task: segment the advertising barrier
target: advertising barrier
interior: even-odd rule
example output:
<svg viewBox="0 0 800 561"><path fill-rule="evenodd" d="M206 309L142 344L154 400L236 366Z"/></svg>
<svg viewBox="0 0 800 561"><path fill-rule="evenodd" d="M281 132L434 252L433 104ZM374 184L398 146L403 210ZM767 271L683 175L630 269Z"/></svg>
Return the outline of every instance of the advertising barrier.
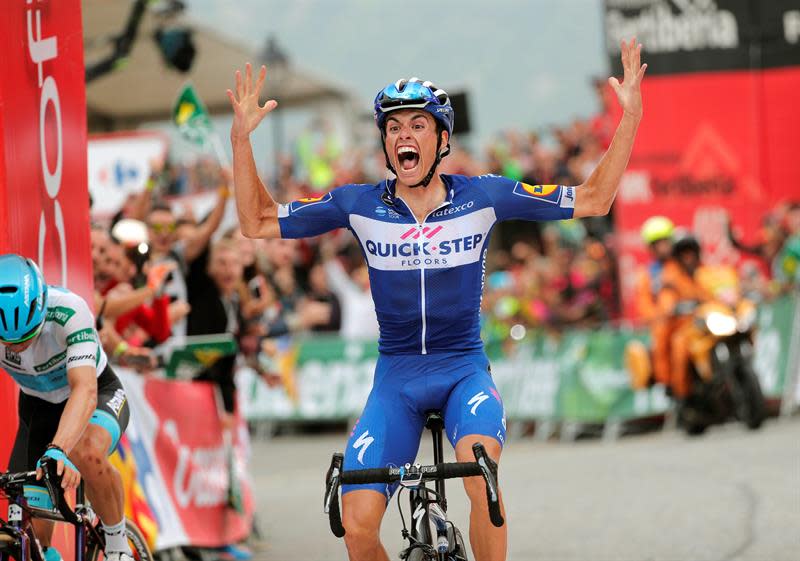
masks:
<svg viewBox="0 0 800 561"><path fill-rule="evenodd" d="M131 413L131 419L119 455L114 461L123 466L123 478L126 483L126 504L129 512L158 550L177 546L218 547L239 541L249 534L254 506L251 484L248 479L249 438L245 424L239 422L230 451L226 446L218 416L214 386L208 383L165 380L150 377L144 378L120 368L118 372L127 392ZM231 494L239 488L241 505L233 504Z"/></svg>
<svg viewBox="0 0 800 561"><path fill-rule="evenodd" d="M800 201L800 160L796 156L800 143L797 131L800 124L800 104L796 103L796 93L800 87L800 8L795 0L636 0L605 0L604 14L608 60L614 72L620 76L620 40L636 36L643 44L643 59L649 66L642 87L644 114L631 158L614 207L615 228L620 236L620 271L629 272L649 258L638 233L644 221L657 213L696 233L704 249L704 261L710 264L742 264L749 257L740 253L727 238L728 222L732 224L739 240L751 246L762 242L760 235L762 219L781 202ZM621 274L623 302L627 318L635 317L633 302L635 275ZM766 263L755 262L766 274Z"/></svg>
<svg viewBox="0 0 800 561"><path fill-rule="evenodd" d="M145 188L152 171L153 162L164 161L167 155L168 139L165 134L153 131L132 131L130 132L91 136L88 142L88 184L90 193L93 199L92 215L109 217L120 210L130 195L141 192Z"/></svg>
<svg viewBox="0 0 800 561"><path fill-rule="evenodd" d="M86 192L86 119L81 8L79 0L40 1L34 2L4 2L0 11L0 150L0 253L11 251L36 259L49 283L66 286L87 298L91 295L92 279L88 227L88 196ZM10 378L0 373L0 470L5 469L16 430L16 387ZM0 500L0 512L5 512L4 502Z"/></svg>
<svg viewBox="0 0 800 561"><path fill-rule="evenodd" d="M511 421L539 420L603 423L610 419L620 421L662 414L668 409L669 402L661 386L633 392L623 361L624 347L633 338L647 340L647 333L606 328L589 331L566 331L558 336L536 333L510 347L492 346L486 349L492 364L492 376L503 399L507 417ZM316 338L284 343L276 361L285 383L283 387L269 388L250 368L238 372L239 401L244 416L250 421L321 421L354 419L360 414L370 390L377 356L376 342L346 342L336 338ZM766 397L781 399L786 385L791 383L798 358L792 355L792 342L800 341L800 328L795 318L800 314L797 298L788 296L760 306L754 365Z"/></svg>

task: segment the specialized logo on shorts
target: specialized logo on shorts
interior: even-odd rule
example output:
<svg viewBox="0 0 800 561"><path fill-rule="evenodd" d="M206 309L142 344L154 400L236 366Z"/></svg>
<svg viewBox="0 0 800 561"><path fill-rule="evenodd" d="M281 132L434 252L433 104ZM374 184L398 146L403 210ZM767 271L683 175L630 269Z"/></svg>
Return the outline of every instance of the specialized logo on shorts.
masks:
<svg viewBox="0 0 800 561"><path fill-rule="evenodd" d="M125 392L122 388L118 388L115 392L113 396L106 404L114 413L118 418L120 413L120 412L126 401L126 397Z"/></svg>
<svg viewBox="0 0 800 561"><path fill-rule="evenodd" d="M482 391L475 395L468 401L467 405L473 405L471 411L472 415L476 415L476 411L479 406L485 401L489 399L489 395Z"/></svg>
<svg viewBox="0 0 800 561"><path fill-rule="evenodd" d="M353 448L359 451L358 458L358 462L364 466L363 458L366 451L369 446L374 442L374 438L370 436L367 429L353 444Z"/></svg>

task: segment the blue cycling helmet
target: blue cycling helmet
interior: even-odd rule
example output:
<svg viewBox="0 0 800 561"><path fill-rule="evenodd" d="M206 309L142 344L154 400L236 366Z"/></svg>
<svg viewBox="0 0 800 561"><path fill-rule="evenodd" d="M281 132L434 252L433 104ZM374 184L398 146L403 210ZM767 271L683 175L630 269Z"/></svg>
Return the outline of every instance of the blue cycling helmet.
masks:
<svg viewBox="0 0 800 561"><path fill-rule="evenodd" d="M33 261L15 254L0 255L0 340L9 343L19 343L30 339L39 333L45 319L47 307L47 287L39 269Z"/></svg>
<svg viewBox="0 0 800 561"><path fill-rule="evenodd" d="M408 79L401 79L383 88L376 96L374 102L374 115L376 124L381 132L387 168L395 173L385 149L385 127L388 114L392 111L404 109L421 109L431 114L441 129L448 131L448 144L441 153L441 134L437 140L437 157L429 172L423 180L412 187L427 186L434 174L435 170L442 158L450 153L449 139L452 135L455 115L447 93L443 90L435 86L429 81L423 81L415 77Z"/></svg>
<svg viewBox="0 0 800 561"><path fill-rule="evenodd" d="M420 109L430 113L448 134L448 136L452 136L455 115L448 96L445 91L435 86L429 81L423 81L415 77L408 79L401 79L383 88L376 96L374 102L374 114L376 123L379 129L384 133L387 114L392 111L402 109Z"/></svg>

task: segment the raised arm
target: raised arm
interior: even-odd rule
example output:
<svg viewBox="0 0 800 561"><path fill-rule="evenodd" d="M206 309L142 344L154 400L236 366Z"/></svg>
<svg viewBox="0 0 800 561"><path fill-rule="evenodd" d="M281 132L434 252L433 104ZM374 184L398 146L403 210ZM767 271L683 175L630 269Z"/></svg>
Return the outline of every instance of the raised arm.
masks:
<svg viewBox="0 0 800 561"><path fill-rule="evenodd" d="M206 249L212 237L219 227L224 217L229 195L229 190L227 184L218 187L218 194L217 203L206 218L199 226L193 236L186 241L185 253L184 255L187 262L192 262ZM226 171L226 176L230 173Z"/></svg>
<svg viewBox="0 0 800 561"><path fill-rule="evenodd" d="M621 55L624 72L622 85L615 77L609 78L609 83L614 90L623 110L623 114L609 148L591 175L576 191L574 217L579 217L604 215L608 213L615 198L621 178L627 166L643 111L640 87L647 65L640 62L641 46L634 37L629 44L625 42L621 42Z"/></svg>
<svg viewBox="0 0 800 561"><path fill-rule="evenodd" d="M236 93L228 89L227 93L234 112L234 116L231 131L235 196L242 233L248 238L267 238L280 237L280 228L278 222L278 207L258 175L249 136L265 116L277 106L276 100L269 100L263 106L259 106L259 96L266 74L266 67L262 66L255 87L252 82L252 69L249 62L246 66L246 74L243 81L240 71L236 70Z"/></svg>

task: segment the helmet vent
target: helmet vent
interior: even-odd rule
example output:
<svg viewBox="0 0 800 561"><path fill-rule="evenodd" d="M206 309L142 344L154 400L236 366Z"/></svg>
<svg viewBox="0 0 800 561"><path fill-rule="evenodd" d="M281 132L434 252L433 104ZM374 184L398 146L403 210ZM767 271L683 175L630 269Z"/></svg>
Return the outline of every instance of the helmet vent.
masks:
<svg viewBox="0 0 800 561"><path fill-rule="evenodd" d="M2 323L4 331L8 331L8 324L7 326L5 315L2 309L0 307L0 320Z"/></svg>
<svg viewBox="0 0 800 561"><path fill-rule="evenodd" d="M19 329L19 307L14 308L14 329L17 330Z"/></svg>
<svg viewBox="0 0 800 561"><path fill-rule="evenodd" d="M30 324L37 307L37 298L34 298L30 304L28 316L26 320L25 325L29 325Z"/></svg>
<svg viewBox="0 0 800 561"><path fill-rule="evenodd" d="M12 294L17 292L18 288L15 286L0 286L0 294Z"/></svg>

